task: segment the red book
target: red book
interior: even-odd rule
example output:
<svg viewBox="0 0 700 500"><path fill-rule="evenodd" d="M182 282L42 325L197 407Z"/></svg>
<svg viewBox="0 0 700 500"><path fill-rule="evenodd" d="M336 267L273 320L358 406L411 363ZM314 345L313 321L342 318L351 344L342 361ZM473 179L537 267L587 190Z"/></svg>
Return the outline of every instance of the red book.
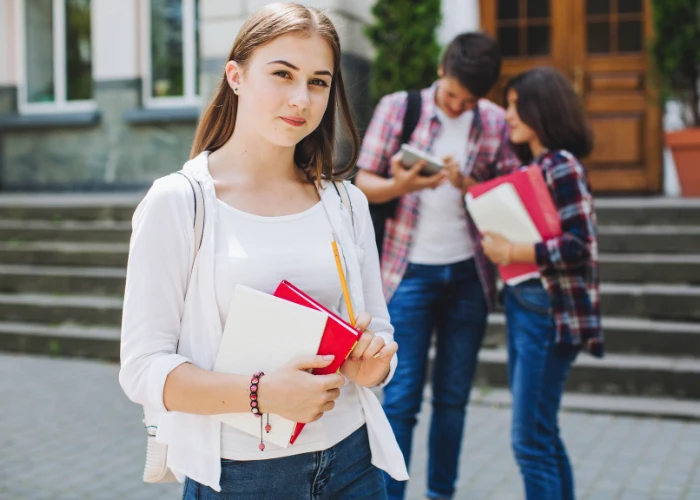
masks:
<svg viewBox="0 0 700 500"><path fill-rule="evenodd" d="M359 339L359 332L339 316L331 311L296 287L287 281L282 281L277 288L273 295L297 304L324 312L329 316L318 350L318 355L334 355L336 359L327 367L314 369L312 373L319 375L336 373L347 358ZM297 423L296 428L290 440L290 444L294 444L305 424Z"/></svg>
<svg viewBox="0 0 700 500"><path fill-rule="evenodd" d="M513 186L535 228L539 233L542 241L561 235L561 224L558 212L539 167L534 165L477 185L469 189L469 195L475 200L491 191L495 188L509 182ZM498 266L501 277L505 282L517 282L519 278L523 279L539 275L539 267L535 264L516 263L505 266ZM507 234L502 235L508 239Z"/></svg>

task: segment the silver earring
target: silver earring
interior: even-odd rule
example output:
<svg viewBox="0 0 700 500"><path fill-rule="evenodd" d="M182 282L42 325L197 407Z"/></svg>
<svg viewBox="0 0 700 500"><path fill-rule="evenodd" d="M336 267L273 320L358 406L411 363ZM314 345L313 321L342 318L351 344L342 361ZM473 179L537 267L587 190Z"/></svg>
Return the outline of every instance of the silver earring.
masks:
<svg viewBox="0 0 700 500"><path fill-rule="evenodd" d="M234 87L234 93L236 93L237 95L238 91L238 87Z"/></svg>

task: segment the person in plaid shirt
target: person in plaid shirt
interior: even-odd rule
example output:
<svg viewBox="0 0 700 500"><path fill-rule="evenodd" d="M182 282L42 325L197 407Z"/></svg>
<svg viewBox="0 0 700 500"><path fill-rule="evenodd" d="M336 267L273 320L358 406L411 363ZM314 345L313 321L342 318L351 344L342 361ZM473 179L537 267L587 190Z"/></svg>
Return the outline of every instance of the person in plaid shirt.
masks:
<svg viewBox="0 0 700 500"><path fill-rule="evenodd" d="M384 389L384 408L408 465L410 458L413 430L421 405L432 333L437 329L437 350L433 365L433 410L430 434L427 494L429 498L451 498L454 493L467 404L488 315L495 298L495 272L482 251L479 235L465 208L464 195L471 185L511 171L519 164L509 147L508 132L502 108L484 98L499 77L501 60L497 42L483 32L458 35L446 49L439 66L438 79L432 86L421 91L422 107L419 120L409 142L412 146L443 159L443 172L427 177L419 175L424 161L404 169L399 151L404 116L407 108L407 92L400 92L386 96L378 104L362 145L356 184L366 195L370 203L381 203L398 198L398 207L394 217L386 222L381 265L384 291L400 351L395 377ZM386 477L388 498L403 499L405 484Z"/></svg>
<svg viewBox="0 0 700 500"><path fill-rule="evenodd" d="M495 263L504 264L512 262L537 263L540 269L540 278L504 288L508 344L508 362L510 386L513 397L512 448L523 477L527 500L566 500L574 498L573 473L559 432L557 417L565 381L571 366L581 347L598 357L604 355L599 300L597 226L590 186L584 169L578 159L589 154L593 146L593 138L581 104L568 80L554 68L535 68L516 77L506 86L507 112L511 140L521 160L541 170L561 219L562 235L537 244L514 244L499 235L485 233L483 244L487 256Z"/></svg>

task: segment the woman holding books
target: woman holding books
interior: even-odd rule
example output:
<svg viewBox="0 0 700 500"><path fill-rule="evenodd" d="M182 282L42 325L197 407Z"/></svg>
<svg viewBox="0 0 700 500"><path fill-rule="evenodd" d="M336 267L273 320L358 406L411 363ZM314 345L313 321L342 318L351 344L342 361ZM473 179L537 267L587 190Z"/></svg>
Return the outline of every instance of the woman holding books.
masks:
<svg viewBox="0 0 700 500"><path fill-rule="evenodd" d="M331 21L318 10L288 3L268 5L247 20L234 42L220 86L201 119L184 175L171 175L157 180L134 214L123 316L120 382L129 399L160 413L157 440L168 445L167 465L184 484L184 499L263 498L267 500L306 498L386 498L381 468L400 481L408 479L403 459L379 402L369 388L387 383L395 369L397 348L382 291L378 258L366 197L349 183L331 182L345 177L356 161L359 139L350 114L341 72L339 37ZM275 371L237 375L212 372L236 284L271 294L282 280L290 281L321 304L352 322L343 292L344 287L357 315L358 343L337 374L311 375L308 370L327 366L332 360L316 355L293 359ZM264 442L264 434L253 436L220 422L210 415L242 412L271 413L307 425L293 446L285 448ZM336 111L351 140L352 153L345 169L333 169ZM202 191L205 217L200 247L195 247L193 188ZM348 287L342 286L331 243L331 233L338 246Z"/></svg>
<svg viewBox="0 0 700 500"><path fill-rule="evenodd" d="M512 243L499 234L484 234L484 252L496 264L537 263L541 278L503 287L507 327L509 380L513 399L512 447L524 481L526 496L529 500L574 499L573 473L559 432L558 415L565 381L571 366L579 351L583 348L599 358L604 354L599 304L597 226L590 186L580 160L591 152L594 141L581 104L567 78L553 68L539 67L515 76L505 88L510 139L521 161L541 170L561 220L562 235L533 245Z"/></svg>

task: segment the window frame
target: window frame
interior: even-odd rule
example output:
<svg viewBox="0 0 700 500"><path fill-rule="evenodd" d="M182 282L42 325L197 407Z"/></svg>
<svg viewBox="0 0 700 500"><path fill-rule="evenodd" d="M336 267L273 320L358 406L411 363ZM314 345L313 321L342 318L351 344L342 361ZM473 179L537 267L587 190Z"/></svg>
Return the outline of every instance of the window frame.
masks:
<svg viewBox="0 0 700 500"><path fill-rule="evenodd" d="M18 50L17 67L18 76L17 93L17 102L19 114L40 114L93 111L98 108L93 94L93 99L67 101L66 34L66 5L65 0L52 0L53 54L54 102L28 103L27 53L26 44L27 29L26 24L26 0L19 0L16 11L17 41ZM94 57L94 36L92 18L91 21L91 57ZM90 9L92 15L92 3ZM94 72L94 63L92 67Z"/></svg>
<svg viewBox="0 0 700 500"><path fill-rule="evenodd" d="M195 93L199 76L196 71L197 67L197 58L196 49L197 45L195 21L197 17L195 11L195 0L182 0L183 79L184 96L174 96L156 97L152 95L152 85L151 22L151 0L140 1L141 11L141 42L140 46L142 69L142 100L144 108L159 109L166 108L201 107L201 96Z"/></svg>

